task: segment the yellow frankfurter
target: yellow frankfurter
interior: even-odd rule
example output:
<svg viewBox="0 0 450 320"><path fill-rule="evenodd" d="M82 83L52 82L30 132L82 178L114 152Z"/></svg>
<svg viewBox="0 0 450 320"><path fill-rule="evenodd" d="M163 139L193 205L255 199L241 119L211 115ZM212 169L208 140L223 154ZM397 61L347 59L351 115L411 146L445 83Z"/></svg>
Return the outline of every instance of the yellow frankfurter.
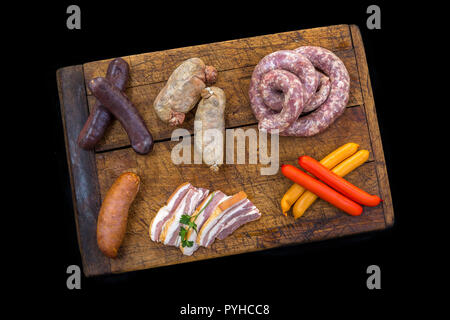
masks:
<svg viewBox="0 0 450 320"><path fill-rule="evenodd" d="M326 156L319 162L329 169L333 168L341 162L355 153L359 147L359 145L355 143L347 143ZM281 206L283 214L286 216L288 211L292 206L306 190L298 184L293 184L288 190L285 194L281 200Z"/></svg>

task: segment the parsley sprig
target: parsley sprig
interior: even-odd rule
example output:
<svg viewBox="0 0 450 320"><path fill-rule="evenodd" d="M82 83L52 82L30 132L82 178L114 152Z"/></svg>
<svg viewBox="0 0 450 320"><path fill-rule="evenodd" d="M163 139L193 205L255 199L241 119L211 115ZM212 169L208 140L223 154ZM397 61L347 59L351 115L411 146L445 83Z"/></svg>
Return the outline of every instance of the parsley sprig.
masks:
<svg viewBox="0 0 450 320"><path fill-rule="evenodd" d="M179 234L181 238L181 243L183 248L186 247L192 247L193 245L193 241L188 241L187 238L188 233L190 229L192 229L197 233L198 233L197 226L195 222L197 218L204 210L209 204L211 201L213 197L215 192L213 192L210 196L210 197L205 206L195 215L191 216L187 214L183 214L180 219L180 224L187 226L187 228L182 226L181 225Z"/></svg>

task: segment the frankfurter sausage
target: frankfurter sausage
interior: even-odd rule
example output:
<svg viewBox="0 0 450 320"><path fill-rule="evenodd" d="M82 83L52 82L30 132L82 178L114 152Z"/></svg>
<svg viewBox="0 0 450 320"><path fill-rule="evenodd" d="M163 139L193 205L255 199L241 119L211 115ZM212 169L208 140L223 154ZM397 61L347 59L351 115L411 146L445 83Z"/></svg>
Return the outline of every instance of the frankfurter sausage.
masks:
<svg viewBox="0 0 450 320"><path fill-rule="evenodd" d="M92 111L79 134L77 142L80 147L87 150L93 149L95 146L103 136L106 129L112 121L113 115L97 100ZM117 58L110 62L107 70L106 77L110 82L120 90L123 91L127 82L129 74L129 66L127 62L121 58Z"/></svg>
<svg viewBox="0 0 450 320"><path fill-rule="evenodd" d="M333 172L322 164L314 159L308 156L301 156L298 160L299 165L319 179L321 180L336 190L349 198L354 201L360 204L367 206L377 206L381 200L378 196L369 194L363 190L355 186L340 176Z"/></svg>
<svg viewBox="0 0 450 320"><path fill-rule="evenodd" d="M363 208L358 204L352 200L337 192L318 180L315 179L301 170L291 165L285 164L281 166L281 170L284 176L308 190L316 195L326 201L343 211L353 216L358 216L362 214Z"/></svg>
<svg viewBox="0 0 450 320"><path fill-rule="evenodd" d="M131 172L125 172L118 177L108 191L102 203L98 217L97 228L97 241L99 249L107 256L111 258L115 258L125 236L129 209L139 189L140 181L139 177L135 174Z"/></svg>
<svg viewBox="0 0 450 320"><path fill-rule="evenodd" d="M157 116L164 122L174 126L184 123L185 113L189 112L198 102L201 96L201 92L207 85L211 85L217 80L217 70L211 66L206 66L204 62L198 58L192 58L185 61L174 70L167 82L156 98L153 105Z"/></svg>
<svg viewBox="0 0 450 320"><path fill-rule="evenodd" d="M140 154L146 154L152 150L153 144L153 138L136 108L125 94L103 77L99 77L91 80L88 85L94 96L118 119L128 135L133 149Z"/></svg>

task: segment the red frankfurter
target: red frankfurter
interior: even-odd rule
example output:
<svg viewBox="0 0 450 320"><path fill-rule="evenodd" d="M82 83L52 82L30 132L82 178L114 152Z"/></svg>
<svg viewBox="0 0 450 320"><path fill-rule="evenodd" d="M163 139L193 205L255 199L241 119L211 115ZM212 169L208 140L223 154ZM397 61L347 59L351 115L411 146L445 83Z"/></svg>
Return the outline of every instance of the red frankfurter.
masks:
<svg viewBox="0 0 450 320"><path fill-rule="evenodd" d="M98 216L97 229L97 241L99 249L107 256L111 258L115 258L123 240L126 232L128 213L130 207L139 189L140 181L139 177L135 173L127 172L120 175L115 181L108 191L104 199Z"/></svg>
<svg viewBox="0 0 450 320"><path fill-rule="evenodd" d="M97 100L95 105L78 137L77 143L82 149L90 150L94 148L95 146L103 136L107 127L108 127L113 118L112 114ZM121 58L117 58L110 62L107 70L106 77L110 82L120 90L123 91L127 82L129 74L129 66L127 62Z"/></svg>
<svg viewBox="0 0 450 320"><path fill-rule="evenodd" d="M341 193L351 199L363 205L368 206L375 206L379 204L381 200L378 196L369 194L363 190L360 189L341 177L337 175L316 160L308 156L301 156L298 160L299 165L303 168L328 185Z"/></svg>
<svg viewBox="0 0 450 320"><path fill-rule="evenodd" d="M131 143L132 148L139 154L146 154L152 150L153 144L153 139L138 111L126 95L113 85L106 79L102 77L98 77L91 80L88 85L94 96L118 119L127 133Z"/></svg>
<svg viewBox="0 0 450 320"><path fill-rule="evenodd" d="M315 179L301 170L291 165L282 165L281 170L284 176L313 193L322 199L328 202L347 213L353 216L358 216L362 214L363 209L360 205L334 190L329 187L321 182Z"/></svg>

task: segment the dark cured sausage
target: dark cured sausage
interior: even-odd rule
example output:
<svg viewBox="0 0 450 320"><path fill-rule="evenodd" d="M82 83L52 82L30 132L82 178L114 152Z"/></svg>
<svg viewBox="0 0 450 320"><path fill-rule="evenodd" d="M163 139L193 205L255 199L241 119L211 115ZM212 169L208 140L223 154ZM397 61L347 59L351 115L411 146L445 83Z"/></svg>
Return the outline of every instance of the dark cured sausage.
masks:
<svg viewBox="0 0 450 320"><path fill-rule="evenodd" d="M92 111L84 125L84 126L79 135L77 142L80 147L87 150L92 150L103 136L107 127L108 127L113 118L112 114L97 100ZM127 62L121 58L117 58L110 62L107 70L106 77L110 82L120 90L123 91L126 85L129 75L129 66Z"/></svg>
<svg viewBox="0 0 450 320"><path fill-rule="evenodd" d="M94 96L118 119L127 133L131 143L132 148L139 154L146 154L152 150L153 144L153 139L138 111L125 94L116 87L112 85L109 81L102 77L98 77L91 80L88 85Z"/></svg>

